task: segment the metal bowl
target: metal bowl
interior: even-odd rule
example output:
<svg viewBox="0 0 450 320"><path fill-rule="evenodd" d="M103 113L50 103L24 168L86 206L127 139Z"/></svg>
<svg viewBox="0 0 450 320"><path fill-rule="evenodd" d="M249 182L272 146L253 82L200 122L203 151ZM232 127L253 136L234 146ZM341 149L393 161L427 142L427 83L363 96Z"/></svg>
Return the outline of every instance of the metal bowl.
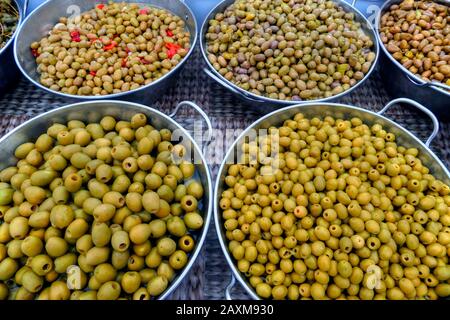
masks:
<svg viewBox="0 0 450 320"><path fill-rule="evenodd" d="M331 116L338 118L349 119L353 117L358 117L369 126L377 123L382 125L386 131L393 132L396 136L397 143L406 147L413 147L418 149L420 153L419 159L430 169L430 173L447 184L450 184L450 174L448 170L436 155L430 150L429 146L433 139L437 135L439 128L439 123L433 113L423 106L412 100L403 98L399 98L388 103L382 110L377 113L353 106L341 104L329 103L319 103L315 102L292 106L277 110L263 117L252 124L240 135L228 151L218 173L218 177L215 185L214 198L214 213L215 227L222 250L229 265L232 271L232 278L230 284L226 290L226 295L227 299L231 299L231 290L237 280L240 284L253 299L260 299L246 277L237 268L234 259L228 249L221 209L219 203L225 185L224 181L227 173L228 167L232 164L236 163L235 157L241 149L242 144L248 140L253 141L258 130L265 129L282 124L285 120L290 119L296 114L300 112L304 114L306 118ZM386 110L398 103L407 103L419 109L428 115L432 119L434 128L432 133L425 143L421 142L418 138L395 122L383 116Z"/></svg>
<svg viewBox="0 0 450 320"><path fill-rule="evenodd" d="M192 159L197 167L196 179L200 180L204 187L204 197L199 203L200 212L204 219L204 225L202 229L191 234L196 243L194 251L189 254L189 260L187 264L171 283L164 293L157 299L166 299L179 285L188 274L200 252L207 234L212 214L212 182L209 168L200 148L187 131L178 123L174 119L179 109L185 106L192 107L200 113L208 126L209 135L212 131L211 122L201 108L189 101L181 102L175 109L173 113L168 116L152 108L142 105L130 102L106 100L102 101L82 102L61 107L37 116L19 126L0 139L0 169L16 164L18 160L13 157L15 148L21 144L37 138L41 134L46 131L49 126L56 122L66 122L70 120L79 120L87 122L98 122L103 116L110 115L123 120L130 120L135 113L144 113L148 118L153 126L158 129L165 128L172 130L187 148L192 151Z"/></svg>
<svg viewBox="0 0 450 320"><path fill-rule="evenodd" d="M19 27L24 19L27 8L26 4L28 0L23 3L23 5L19 5L18 0L12 0L19 13L19 17L18 24L16 30L11 38L7 43L0 51L0 93L7 87L13 83L18 77L20 73L14 61L13 48L13 43L18 33Z"/></svg>
<svg viewBox="0 0 450 320"><path fill-rule="evenodd" d="M409 71L389 53L381 39L379 31L381 30L381 18L385 12L389 10L390 6L402 2L402 0L389 0L384 3L379 12L376 19L377 33L377 40L381 49L381 55L380 70L383 78L391 80L386 88L393 97L408 97L426 105L438 116L446 119L450 119L450 114L447 109L450 103L450 86L437 82L432 82L426 81L419 76ZM435 2L445 4L450 7L450 0L432 0Z"/></svg>
<svg viewBox="0 0 450 320"><path fill-rule="evenodd" d="M355 1L351 5L344 0L332 0L342 6L346 12L353 12L355 15L355 20L361 23L362 30L370 37L374 44L373 50L376 56L368 73L362 79L349 89L341 93L331 97L312 100L298 101L273 99L252 93L241 88L223 77L211 64L208 59L206 35L210 21L216 14L224 11L229 6L234 3L234 0L223 0L211 10L203 23L200 33L201 39L200 44L203 57L208 66L204 70L211 78L240 98L252 106L258 107L263 112L269 112L281 107L306 103L313 101L318 102L332 101L350 93L362 84L372 73L377 63L379 54L378 42L376 37L376 33L372 25L360 11L354 7Z"/></svg>
<svg viewBox="0 0 450 320"><path fill-rule="evenodd" d="M182 61L169 72L160 78L149 84L130 91L113 94L98 96L82 96L67 94L51 90L40 83L35 60L31 52L30 47L31 43L39 40L46 35L58 21L60 17L69 16L90 10L98 4L98 0L48 0L32 12L25 20L23 24L17 32L17 37L14 47L14 55L17 65L26 78L34 84L44 90L51 93L68 99L83 100L98 100L115 99L139 102L151 102L160 97L163 92L174 82L174 78L180 71L193 52L197 41L197 24L194 15L190 9L183 1L179 0L165 1L167 0L125 0L121 2L135 3L163 8L182 18L185 22L190 34L191 47L188 53Z"/></svg>

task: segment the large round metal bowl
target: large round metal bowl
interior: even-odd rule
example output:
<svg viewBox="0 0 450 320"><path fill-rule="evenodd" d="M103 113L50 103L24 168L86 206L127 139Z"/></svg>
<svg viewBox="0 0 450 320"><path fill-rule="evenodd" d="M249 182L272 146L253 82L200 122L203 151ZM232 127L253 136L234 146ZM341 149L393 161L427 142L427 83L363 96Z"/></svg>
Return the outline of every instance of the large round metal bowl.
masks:
<svg viewBox="0 0 450 320"><path fill-rule="evenodd" d="M264 112L272 111L278 108L292 105L296 105L300 103L333 101L338 99L345 95L349 94L363 83L371 74L375 68L378 60L379 50L375 31L372 25L360 11L344 0L332 0L344 8L345 11L354 13L356 21L360 22L362 30L370 37L374 44L373 50L376 56L372 64L370 69L363 79L362 79L349 89L339 94L326 98L312 100L298 101L273 99L252 93L241 88L224 77L217 71L214 68L208 59L206 35L210 21L216 14L224 11L229 6L236 0L223 0L210 11L203 23L200 33L201 39L200 43L202 54L207 66L204 70L211 78L240 98L245 101L250 105Z"/></svg>
<svg viewBox="0 0 450 320"><path fill-rule="evenodd" d="M99 122L103 116L110 115L117 119L128 120L136 113L144 113L156 129L167 128L176 132L177 138L182 139L184 145L192 151L192 160L196 167L196 177L202 184L205 190L203 199L199 203L199 208L204 220L203 228L191 234L196 243L195 249L189 254L189 260L187 264L176 276L165 291L157 299L167 299L189 273L203 246L208 230L212 213L212 194L213 188L209 168L200 148L187 131L173 119L180 107L187 106L195 108L204 116L199 107L190 102L181 102L170 116L164 114L150 107L130 102L105 100L105 101L80 102L55 109L35 117L19 126L0 139L0 169L13 165L17 162L14 156L14 150L19 145L37 138L41 134L46 131L49 126L56 122L64 123L70 120L79 120L87 122ZM206 116L205 120L211 130L210 121Z"/></svg>
<svg viewBox="0 0 450 320"><path fill-rule="evenodd" d="M381 49L380 60L380 70L384 79L391 79L387 88L392 97L408 97L426 105L437 115L446 119L450 119L450 115L448 109L450 98L450 87L438 87L432 83L423 79L419 76L409 71L388 52L380 37L381 23L381 18L389 9L393 5L402 2L402 0L388 0L383 5L378 13L376 23L377 33L377 38ZM450 0L432 0L435 2L445 4L450 7Z"/></svg>
<svg viewBox="0 0 450 320"><path fill-rule="evenodd" d="M420 153L419 159L430 169L430 173L445 183L450 185L450 172L435 154L430 150L429 145L438 132L439 128L439 123L435 116L431 112L421 105L416 102L409 99L400 98L392 101L384 107L381 111L377 113L357 107L348 105L331 103L318 103L316 102L286 107L273 112L263 117L252 124L238 137L228 151L220 167L215 185L214 196L214 218L215 226L221 248L232 271L232 279L226 291L226 298L231 299L231 291L236 281L244 288L251 298L259 300L260 298L247 279L245 275L240 272L237 267L234 259L228 249L228 241L225 235L224 221L222 217L222 211L219 205L222 192L224 191L225 179L229 166L236 163L235 159L241 149L241 145L251 139L256 139L255 135L262 129L266 129L272 126L279 126L286 120L291 118L296 114L300 112L304 114L306 118L332 116L335 118L350 119L353 117L359 117L366 125L381 124L385 130L395 134L397 143L406 147L413 147L418 149ZM433 122L434 128L433 132L425 143L421 141L415 136L407 130L393 121L382 115L390 107L398 103L406 103L415 106L430 116Z"/></svg>
<svg viewBox="0 0 450 320"><path fill-rule="evenodd" d="M17 36L19 27L23 20L25 15L24 13L26 10L26 0L23 6L19 6L18 0L12 0L19 13L19 17L17 29L11 38L7 43L0 51L0 93L7 87L13 83L18 77L20 73L14 61L13 46L14 40Z"/></svg>
<svg viewBox="0 0 450 320"><path fill-rule="evenodd" d="M14 47L14 57L19 68L26 78L43 90L62 97L79 100L117 99L138 102L151 102L159 97L170 85L174 83L174 78L180 71L193 52L197 41L197 25L195 17L189 7L180 0L173 0L169 1L161 0L121 0L121 2L135 3L163 8L182 18L185 22L186 26L190 33L190 38L191 46L189 52L179 64L169 72L160 78L149 84L130 91L107 95L91 96L80 96L67 94L51 90L40 83L35 60L30 49L31 43L39 40L46 35L58 21L60 17L71 16L74 12L81 13L92 9L98 4L98 0L48 0L31 13L25 20L20 28L17 32L17 37Z"/></svg>

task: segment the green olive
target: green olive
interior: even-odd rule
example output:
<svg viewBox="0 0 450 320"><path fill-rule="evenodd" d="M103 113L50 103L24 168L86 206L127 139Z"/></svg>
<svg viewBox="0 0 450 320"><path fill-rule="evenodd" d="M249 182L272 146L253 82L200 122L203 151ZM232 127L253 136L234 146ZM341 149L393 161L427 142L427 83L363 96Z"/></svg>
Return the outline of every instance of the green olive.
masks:
<svg viewBox="0 0 450 320"><path fill-rule="evenodd" d="M175 241L169 238L163 238L159 240L157 244L158 253L162 256L170 256L176 249L176 245Z"/></svg>
<svg viewBox="0 0 450 320"><path fill-rule="evenodd" d="M8 257L4 259L4 260L0 262L0 279L1 281L5 281L11 278L15 273L18 270L19 266L17 262L13 259Z"/></svg>
<svg viewBox="0 0 450 320"><path fill-rule="evenodd" d="M22 278L22 283L24 288L28 291L34 293L40 291L43 286L44 282L43 278L39 276L32 271L28 271L26 272L25 272Z"/></svg>
<svg viewBox="0 0 450 320"><path fill-rule="evenodd" d="M158 296L163 293L166 289L168 284L168 280L165 277L161 276L156 276L156 277L150 280L147 286L147 290L150 295L154 297Z"/></svg>
<svg viewBox="0 0 450 320"><path fill-rule="evenodd" d="M94 222L92 226L92 232L91 230L93 244L97 247L103 247L109 244L111 239L112 233L109 227L106 223L98 222Z"/></svg>
<svg viewBox="0 0 450 320"><path fill-rule="evenodd" d="M120 296L121 290L120 284L114 281L109 281L105 283L98 289L97 295L97 299L100 300L115 300Z"/></svg>
<svg viewBox="0 0 450 320"><path fill-rule="evenodd" d="M184 221L186 225L189 229L193 229L195 230L200 229L203 225L203 218L199 213L195 212L188 212L184 217Z"/></svg>
<svg viewBox="0 0 450 320"><path fill-rule="evenodd" d="M141 284L141 277L139 273L137 272L131 271L133 272L126 272L123 276L121 282L122 289L128 294L132 294L138 290Z"/></svg>
<svg viewBox="0 0 450 320"><path fill-rule="evenodd" d="M106 263L102 263L102 264L97 265L94 270L94 275L97 281L101 284L114 280L116 278L117 272L114 267L110 264Z"/></svg>
<svg viewBox="0 0 450 320"><path fill-rule="evenodd" d="M21 250L25 255L29 257L33 257L36 256L42 252L44 246L42 242L42 240L37 237L33 236L28 236L22 241L21 246Z"/></svg>

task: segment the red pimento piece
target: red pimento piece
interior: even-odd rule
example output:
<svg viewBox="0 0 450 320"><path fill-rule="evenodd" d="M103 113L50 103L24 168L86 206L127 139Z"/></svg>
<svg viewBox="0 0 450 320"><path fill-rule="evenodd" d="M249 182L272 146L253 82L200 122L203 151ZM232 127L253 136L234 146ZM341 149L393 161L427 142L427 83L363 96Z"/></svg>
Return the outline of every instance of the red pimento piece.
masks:
<svg viewBox="0 0 450 320"><path fill-rule="evenodd" d="M144 57L140 57L140 60L142 64L146 65L150 64L150 62L146 60L145 59Z"/></svg>
<svg viewBox="0 0 450 320"><path fill-rule="evenodd" d="M89 72L89 74L95 77L97 73L97 72L93 70Z"/></svg>
<svg viewBox="0 0 450 320"><path fill-rule="evenodd" d="M90 42L94 42L95 41L99 39L94 35L92 34L88 34L87 36L90 41Z"/></svg>
<svg viewBox="0 0 450 320"><path fill-rule="evenodd" d="M174 34L173 33L170 29L167 29L166 32L167 36L172 37L173 37Z"/></svg>
<svg viewBox="0 0 450 320"><path fill-rule="evenodd" d="M31 49L31 51L32 55L36 58L39 56L38 49Z"/></svg>
<svg viewBox="0 0 450 320"><path fill-rule="evenodd" d="M74 31L70 32L70 34L72 41L76 42L80 42L81 40L80 36L80 32L78 31Z"/></svg>
<svg viewBox="0 0 450 320"><path fill-rule="evenodd" d="M170 59L173 58L174 55L177 54L178 50L181 49L181 46L177 44L173 43L166 43L165 45L168 50L168 56Z"/></svg>
<svg viewBox="0 0 450 320"><path fill-rule="evenodd" d="M150 10L148 9L150 8L142 8L144 9L140 9L139 12L140 15L148 15Z"/></svg>
<svg viewBox="0 0 450 320"><path fill-rule="evenodd" d="M106 51L112 50L113 48L117 46L117 42L113 41L112 40L111 44L104 46L103 50L104 49Z"/></svg>
<svg viewBox="0 0 450 320"><path fill-rule="evenodd" d="M127 65L127 57L126 57L122 59L122 63L121 65L124 69Z"/></svg>
<svg viewBox="0 0 450 320"><path fill-rule="evenodd" d="M106 6L104 4L100 4L96 6L98 7L97 8L100 10L101 10Z"/></svg>

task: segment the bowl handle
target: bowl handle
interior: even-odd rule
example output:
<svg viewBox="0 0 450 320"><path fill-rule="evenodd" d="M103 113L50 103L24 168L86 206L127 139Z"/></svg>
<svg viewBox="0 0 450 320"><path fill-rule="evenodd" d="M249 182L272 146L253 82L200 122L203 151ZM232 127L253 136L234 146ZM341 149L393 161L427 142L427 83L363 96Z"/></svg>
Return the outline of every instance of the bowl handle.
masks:
<svg viewBox="0 0 450 320"><path fill-rule="evenodd" d="M422 87L431 87L440 88L446 90L450 90L450 86L440 82L434 81L426 81L422 83L416 80L409 75L406 75L409 81L413 83L414 85Z"/></svg>
<svg viewBox="0 0 450 320"><path fill-rule="evenodd" d="M220 85L238 95L252 102L259 103L263 103L266 101L262 100L256 99L252 97L237 90L218 77L212 72L209 69L205 68L202 70L211 78L220 84Z"/></svg>
<svg viewBox="0 0 450 320"><path fill-rule="evenodd" d="M225 296L226 300L230 301L234 299L231 296L231 291L234 287L236 283L236 279L234 275L232 274L231 273L231 278L230 282L226 288L225 292Z"/></svg>
<svg viewBox="0 0 450 320"><path fill-rule="evenodd" d="M211 121L206 113L196 104L190 101L183 101L179 103L171 114L169 114L169 117L174 118L182 107L187 106L192 108L198 112L201 116L205 122L208 128L208 132L206 140L206 144L203 147L203 151L208 146L212 139L213 131L213 129Z"/></svg>
<svg viewBox="0 0 450 320"><path fill-rule="evenodd" d="M357 0L353 0L349 1L346 0L346 2L350 2L348 3L353 7L355 7Z"/></svg>
<svg viewBox="0 0 450 320"><path fill-rule="evenodd" d="M29 0L24 0L23 3L22 7L23 15L24 19L27 15L27 12L28 8Z"/></svg>
<svg viewBox="0 0 450 320"><path fill-rule="evenodd" d="M431 134L424 144L428 147L429 147L432 141L436 136L439 130L439 122L435 115L428 109L422 105L415 101L407 98L399 98L391 101L381 110L377 113L380 115L384 114L384 113L394 105L398 103L405 103L413 106L425 113L430 117L433 123L433 130Z"/></svg>

